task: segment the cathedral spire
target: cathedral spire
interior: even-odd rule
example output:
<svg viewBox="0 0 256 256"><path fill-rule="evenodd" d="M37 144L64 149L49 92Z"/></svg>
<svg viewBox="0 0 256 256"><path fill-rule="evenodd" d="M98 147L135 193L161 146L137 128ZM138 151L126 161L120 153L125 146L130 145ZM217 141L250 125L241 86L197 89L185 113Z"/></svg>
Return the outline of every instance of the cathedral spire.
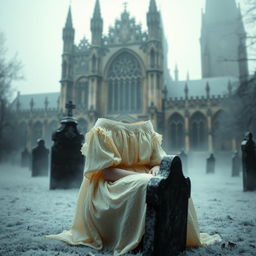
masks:
<svg viewBox="0 0 256 256"><path fill-rule="evenodd" d="M74 37L75 31L72 24L72 19L71 8L69 5L69 8L66 20L65 27L63 29L63 51L66 52L71 52L73 48L74 41Z"/></svg>
<svg viewBox="0 0 256 256"><path fill-rule="evenodd" d="M94 19L101 18L101 14L99 0L96 0L94 10L93 17Z"/></svg>
<svg viewBox="0 0 256 256"><path fill-rule="evenodd" d="M149 32L149 36L150 40L160 40L161 36L161 27L160 14L157 8L155 0L150 0L149 9L147 13L147 24Z"/></svg>
<svg viewBox="0 0 256 256"><path fill-rule="evenodd" d="M157 12L157 8L155 0L150 0L149 11L150 12Z"/></svg>
<svg viewBox="0 0 256 256"><path fill-rule="evenodd" d="M73 28L72 21L71 6L69 6L68 14L67 17L65 27L68 28Z"/></svg>
<svg viewBox="0 0 256 256"><path fill-rule="evenodd" d="M92 40L92 44L95 45L100 46L101 44L102 35L103 27L103 20L101 16L100 5L99 0L96 0L94 9L93 16L91 19L91 26Z"/></svg>

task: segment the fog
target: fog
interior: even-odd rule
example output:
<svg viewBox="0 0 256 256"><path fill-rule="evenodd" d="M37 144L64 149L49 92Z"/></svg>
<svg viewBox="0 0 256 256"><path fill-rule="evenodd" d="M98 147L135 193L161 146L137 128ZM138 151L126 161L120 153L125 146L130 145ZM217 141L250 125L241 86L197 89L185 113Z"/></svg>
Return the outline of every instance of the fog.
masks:
<svg viewBox="0 0 256 256"><path fill-rule="evenodd" d="M20 81L15 84L15 89L23 93L50 92L59 91L59 83L61 71L62 37L62 29L65 23L67 13L70 0L46 0L42 1L36 0L1 0L0 16L1 18L0 27L0 31L4 33L7 41L6 45L9 50L10 57L17 52L19 59L23 62L25 81ZM179 66L179 75L180 79L186 79L188 70L190 75L190 79L201 78L200 49L199 41L201 25L201 11L204 6L204 0L198 0L194 1L188 0L171 1L167 0L157 0L158 7L160 8L162 14L165 32L169 47L168 60L170 70L173 76L175 64ZM81 0L76 0L71 3L72 8L73 24L75 28L75 40L77 44L85 35L90 40L90 19L92 15L95 1ZM100 0L101 10L104 21L104 33L107 33L109 26L114 24L114 20L120 17L120 14L124 8L123 1L117 0ZM127 9L146 30L146 13L148 9L149 0L129 0L127 3Z"/></svg>

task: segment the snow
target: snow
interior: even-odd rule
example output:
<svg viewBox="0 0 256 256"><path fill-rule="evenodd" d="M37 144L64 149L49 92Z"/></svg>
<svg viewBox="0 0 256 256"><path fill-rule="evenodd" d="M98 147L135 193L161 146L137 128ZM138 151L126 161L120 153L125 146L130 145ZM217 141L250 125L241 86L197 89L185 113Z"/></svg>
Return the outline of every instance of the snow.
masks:
<svg viewBox="0 0 256 256"><path fill-rule="evenodd" d="M112 255L107 252L99 252L83 246L70 246L62 242L43 238L44 234L55 234L69 228L72 222L78 189L49 191L49 181L47 177L43 177L31 178L31 173L27 169L9 165L2 165L0 168L0 256L35 256L54 255L62 256L95 255L99 256L104 255ZM198 168L193 168L188 171L192 182L192 195L196 208L200 225L201 232L206 232L212 234L219 233L223 239L223 242L201 248L189 249L183 254L189 256L210 255L227 255L231 256L236 255L256 255L256 192L242 192L242 181L241 177L230 178L231 174L230 168L224 167L222 168L218 167L215 175L205 175L204 164L200 164Z"/></svg>

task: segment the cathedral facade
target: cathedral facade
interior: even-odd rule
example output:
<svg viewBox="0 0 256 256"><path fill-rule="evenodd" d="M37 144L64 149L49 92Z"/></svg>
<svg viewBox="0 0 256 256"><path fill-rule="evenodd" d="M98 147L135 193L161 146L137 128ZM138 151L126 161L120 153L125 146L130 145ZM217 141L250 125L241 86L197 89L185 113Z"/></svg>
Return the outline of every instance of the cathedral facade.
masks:
<svg viewBox="0 0 256 256"><path fill-rule="evenodd" d="M30 149L34 146L37 138L42 136L50 146L51 134L58 126L59 120L66 114L65 104L71 100L76 106L74 115L78 121L78 126L83 134L93 126L98 117L104 117L125 122L134 122L150 119L157 131L163 134L165 149L170 152L178 152L183 149L187 152L192 151L211 152L221 150L236 150L238 146L236 138L231 139L220 144L216 139L219 123L225 112L222 104L223 100L230 96L238 85L241 74L247 75L247 63L237 63L225 61L220 68L217 56L226 59L233 59L246 54L245 45L240 36L245 33L241 19L240 11L233 0L207 0L205 13L202 18L201 53L202 59L202 80L193 80L179 81L177 71L174 79L170 76L167 65L167 44L163 32L161 16L155 0L150 0L146 15L147 25L147 31L142 31L141 27L125 8L113 26L109 30L108 35L103 35L103 20L100 9L100 1L96 0L94 11L91 20L91 43L84 37L77 46L74 42L75 30L73 26L71 8L69 10L63 32L63 44L61 84L60 93L55 93L32 95L18 95L13 104L19 120L24 139L24 144ZM226 27L226 35L223 31L223 26L217 23L221 21L226 25L227 20L220 20L217 16L215 25L211 10L216 7L223 8L222 2L227 2L227 8L233 8L229 19L237 19L236 23L232 23L235 28L230 25ZM234 47L229 52L225 50L224 41L227 45L234 42ZM219 41L217 37L222 38L223 44L222 48L213 43ZM234 37L239 29L235 42ZM221 31L216 33L218 26ZM224 16L229 16L226 12Z"/></svg>

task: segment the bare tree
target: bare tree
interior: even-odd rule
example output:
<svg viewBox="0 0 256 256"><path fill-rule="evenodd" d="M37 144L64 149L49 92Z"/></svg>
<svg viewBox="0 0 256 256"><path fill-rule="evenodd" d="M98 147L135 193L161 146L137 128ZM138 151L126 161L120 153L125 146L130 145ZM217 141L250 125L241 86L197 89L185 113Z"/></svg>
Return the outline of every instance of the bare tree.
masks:
<svg viewBox="0 0 256 256"><path fill-rule="evenodd" d="M7 50L5 47L5 39L3 33L0 33L0 162L3 158L4 152L9 153L5 151L11 150L12 146L8 140L8 136L13 137L6 131L10 130L13 125L13 118L11 118L11 112L9 111L9 107L11 96L13 91L12 86L13 81L17 80L22 79L21 70L22 67L16 56L10 59L7 58Z"/></svg>

